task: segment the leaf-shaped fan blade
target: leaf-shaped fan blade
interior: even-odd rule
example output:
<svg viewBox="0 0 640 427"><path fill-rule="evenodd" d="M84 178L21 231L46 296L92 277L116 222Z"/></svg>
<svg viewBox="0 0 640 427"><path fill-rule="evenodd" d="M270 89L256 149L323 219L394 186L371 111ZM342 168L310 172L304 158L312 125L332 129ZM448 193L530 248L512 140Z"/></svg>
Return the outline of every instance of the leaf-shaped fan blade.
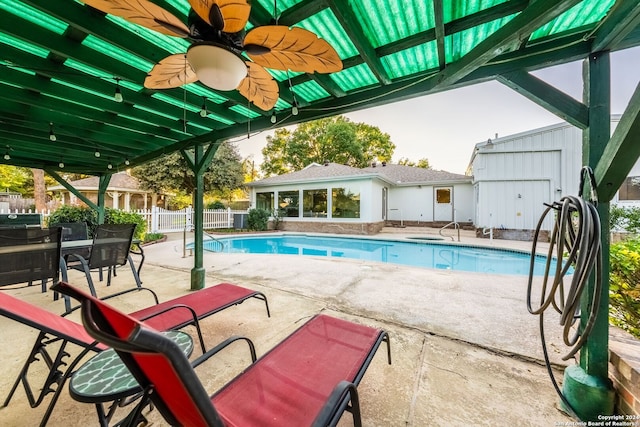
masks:
<svg viewBox="0 0 640 427"><path fill-rule="evenodd" d="M248 55L253 61L265 67L280 70L285 70L289 69L296 72L315 73L313 72L326 73L336 72L342 70L342 62L334 48L326 41L317 37L314 33L298 27L290 28L283 26L261 26L253 29L245 36L244 44ZM266 50L265 54L260 52Z"/></svg>
<svg viewBox="0 0 640 427"><path fill-rule="evenodd" d="M216 29L221 30L227 33L235 33L243 30L245 27L249 18L251 7L247 0L189 0L191 7L198 15L202 19Z"/></svg>
<svg viewBox="0 0 640 427"><path fill-rule="evenodd" d="M237 89L241 94L259 108L265 111L272 109L275 105L279 96L279 90L278 85L269 72L268 72L260 65L247 61L248 72L247 75L241 82Z"/></svg>
<svg viewBox="0 0 640 427"><path fill-rule="evenodd" d="M178 87L190 83L196 82L198 79L195 72L186 60L186 54L174 54L165 58L155 65L149 73L144 82L145 87L151 89L166 89Z"/></svg>
<svg viewBox="0 0 640 427"><path fill-rule="evenodd" d="M106 13L121 17L127 20L163 34L181 37L186 37L190 34L188 27L174 15L162 8L146 0L81 0L86 4L99 10Z"/></svg>

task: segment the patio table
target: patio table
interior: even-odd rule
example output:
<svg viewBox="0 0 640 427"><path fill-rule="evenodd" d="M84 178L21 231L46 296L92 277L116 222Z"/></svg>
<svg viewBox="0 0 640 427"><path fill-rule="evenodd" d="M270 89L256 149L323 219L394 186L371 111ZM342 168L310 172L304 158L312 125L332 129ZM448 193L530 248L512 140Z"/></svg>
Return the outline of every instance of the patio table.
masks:
<svg viewBox="0 0 640 427"><path fill-rule="evenodd" d="M100 426L107 427L117 408L128 405L141 397L143 391L131 373L114 350L110 348L95 355L81 366L72 376L69 385L70 396L75 400L86 403L93 403L97 410ZM169 338L177 344L187 357L191 355L193 348L193 340L189 334L179 331L160 332ZM137 405L146 405L147 401L141 400ZM106 402L111 404L105 412L105 406Z"/></svg>

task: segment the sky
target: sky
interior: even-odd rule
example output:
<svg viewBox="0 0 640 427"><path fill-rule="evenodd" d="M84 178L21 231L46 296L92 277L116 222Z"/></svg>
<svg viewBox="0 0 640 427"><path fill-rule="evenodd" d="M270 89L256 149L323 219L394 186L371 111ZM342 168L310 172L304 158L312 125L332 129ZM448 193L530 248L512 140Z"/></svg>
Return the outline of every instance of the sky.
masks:
<svg viewBox="0 0 640 427"><path fill-rule="evenodd" d="M562 122L559 118L501 83L489 82L434 94L345 114L350 120L375 126L389 135L396 147L392 160L395 164L402 157L416 162L426 157L433 169L463 174L468 166L475 144L497 137L502 137ZM640 47L612 53L610 59L611 64L612 114L622 114L640 79ZM577 99L582 100L582 61L536 71L534 75ZM266 145L266 135L274 135L272 131L234 141L243 159L251 156L257 165L262 163L261 149Z"/></svg>

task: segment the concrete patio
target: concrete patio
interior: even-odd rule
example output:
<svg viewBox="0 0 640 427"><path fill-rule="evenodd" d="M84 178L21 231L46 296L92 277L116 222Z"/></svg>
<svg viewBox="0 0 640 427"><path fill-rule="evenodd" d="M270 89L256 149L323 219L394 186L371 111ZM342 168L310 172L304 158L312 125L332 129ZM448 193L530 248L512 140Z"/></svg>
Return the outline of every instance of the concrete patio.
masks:
<svg viewBox="0 0 640 427"><path fill-rule="evenodd" d="M386 364L385 351L379 351L359 387L364 426L552 426L573 421L557 409L558 400L543 364L538 329L538 318L529 314L525 308L527 277L451 272L343 259L284 256L206 253L204 259L208 286L221 282L231 282L263 292L269 299L272 315L267 319L262 302L249 301L210 317L202 322L208 347L232 334L245 335L253 340L260 355L275 345L311 316L320 312L386 329L391 337L392 365ZM163 242L145 247L147 258L141 274L144 286L154 289L163 300L188 292L193 258L182 258L182 233ZM2 331L0 396L6 396L36 336L36 331L0 317ZM206 388L212 393L250 362L245 347L237 346L228 349L198 369ZM91 405L74 402L65 390L53 413L49 426L78 426L97 425L97 418ZM8 407L0 409L0 426L33 426L43 414L46 405L30 409L23 391L19 389ZM7 292L58 313L63 311L62 304L33 286ZM554 319L549 319L550 349L558 378L562 378L561 357L564 353ZM462 243L529 250L531 243L476 239L470 232L463 232ZM133 285L130 272L121 269L110 290L100 283L98 292L103 296ZM113 302L127 312L151 303L148 299L130 296ZM427 229L386 229L382 234L396 237L411 234L433 235L434 231ZM155 410L147 416L154 426L166 425ZM70 281L79 285L86 283L84 276L72 271ZM345 426L353 425L348 413L340 423Z"/></svg>

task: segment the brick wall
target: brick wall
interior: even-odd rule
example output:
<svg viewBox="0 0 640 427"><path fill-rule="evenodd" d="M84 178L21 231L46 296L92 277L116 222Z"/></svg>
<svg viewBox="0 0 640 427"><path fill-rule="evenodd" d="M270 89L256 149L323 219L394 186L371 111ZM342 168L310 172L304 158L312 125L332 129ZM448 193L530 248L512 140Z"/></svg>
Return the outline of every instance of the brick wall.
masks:
<svg viewBox="0 0 640 427"><path fill-rule="evenodd" d="M384 226L384 222L368 223L329 222L319 222L311 221L307 222L303 221L287 221L286 219L279 223L279 230L283 231L306 232L331 233L336 234L351 234L370 235L379 233Z"/></svg>
<svg viewBox="0 0 640 427"><path fill-rule="evenodd" d="M617 328L611 327L610 330L609 353L610 364L609 369L610 376L616 391L616 402L615 400L616 413L623 414L630 414L640 415L640 341L627 333Z"/></svg>

